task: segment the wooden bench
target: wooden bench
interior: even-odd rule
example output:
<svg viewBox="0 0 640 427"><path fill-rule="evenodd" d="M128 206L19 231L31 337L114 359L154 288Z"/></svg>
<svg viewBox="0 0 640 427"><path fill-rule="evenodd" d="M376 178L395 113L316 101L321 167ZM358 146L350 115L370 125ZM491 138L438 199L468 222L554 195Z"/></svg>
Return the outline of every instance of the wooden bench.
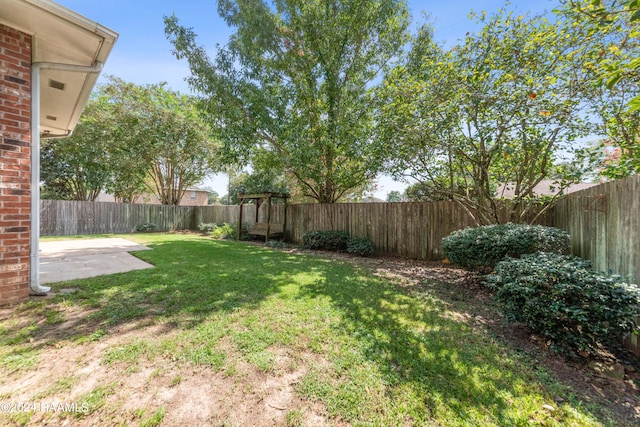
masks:
<svg viewBox="0 0 640 427"><path fill-rule="evenodd" d="M267 223L255 223L252 228L248 229L248 234L252 235L256 235L263 236L271 238L272 237L279 237L283 236L283 224L269 224L269 234L270 235L266 236L267 232Z"/></svg>

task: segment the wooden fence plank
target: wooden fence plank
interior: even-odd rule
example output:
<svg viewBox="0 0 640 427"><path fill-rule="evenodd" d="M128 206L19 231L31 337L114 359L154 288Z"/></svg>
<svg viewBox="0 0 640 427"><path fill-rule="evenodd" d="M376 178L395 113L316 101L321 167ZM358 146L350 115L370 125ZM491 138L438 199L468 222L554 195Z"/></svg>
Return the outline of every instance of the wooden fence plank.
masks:
<svg viewBox="0 0 640 427"><path fill-rule="evenodd" d="M606 183L571 194L558 202L553 211L553 221L556 227L566 230L571 236L573 253L592 261L594 269L605 272L612 272L628 278L632 282L637 283L640 278L640 222L638 212L640 212L640 176L634 176L625 179Z"/></svg>

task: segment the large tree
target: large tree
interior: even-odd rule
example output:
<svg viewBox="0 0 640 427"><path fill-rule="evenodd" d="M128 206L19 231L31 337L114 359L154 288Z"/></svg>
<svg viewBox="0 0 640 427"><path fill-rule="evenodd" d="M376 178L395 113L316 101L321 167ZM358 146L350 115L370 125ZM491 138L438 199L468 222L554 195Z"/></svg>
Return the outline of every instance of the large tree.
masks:
<svg viewBox="0 0 640 427"><path fill-rule="evenodd" d="M216 155L218 145L213 138L210 126L203 119L194 101L191 97L169 90L162 84L140 86L113 79L110 86L105 90L112 102L117 107L114 111L123 116L125 123L135 124L129 128L129 134L125 135L118 130L120 152L122 160L131 162L129 169L122 169L121 182L129 182L124 178L133 172L133 178L137 175L150 191L156 195L162 204L171 205L178 205L186 189L199 183L208 174L216 171L219 165Z"/></svg>
<svg viewBox="0 0 640 427"><path fill-rule="evenodd" d="M466 207L479 223L501 222L498 185L509 183L515 191L515 197L507 203L510 209L509 220L519 222L525 219L536 184L548 177L559 152L570 150L573 143L586 132L581 113L580 95L584 87L580 28L517 15L502 11L491 17L482 14L478 17L483 27L478 34L468 34L463 44L445 50L433 41L431 28L427 25L421 28L406 59L386 77L383 92L385 96L380 118L385 130L381 137L388 141L397 156L388 164L394 174L411 176L429 192L431 199L448 198ZM565 185L567 181L560 179L557 186Z"/></svg>
<svg viewBox="0 0 640 427"><path fill-rule="evenodd" d="M167 36L174 45L177 59L187 59L192 73L189 81L193 89L203 95L205 108L218 130L227 152L236 161L247 161L256 147L273 151L284 169L294 175L307 195L322 203L333 203L350 190L361 186L372 179L382 166L385 150L374 138L374 104L371 91L384 67L399 53L406 40L406 30L409 18L406 3L401 0L276 0L272 2L257 0L222 1L218 2L218 13L235 32L225 47L218 46L215 58L209 58L204 48L197 45L194 31L180 25L176 16L165 18Z"/></svg>
<svg viewBox="0 0 640 427"><path fill-rule="evenodd" d="M131 202L139 195L147 191L156 195L162 204L177 205L186 189L199 183L208 174L217 170L217 145L212 137L211 127L203 120L193 99L168 89L162 84L139 86L111 76L108 83L100 86L89 102L74 135L63 140L44 140L42 155L44 189L43 193L51 197L84 200L94 200L100 191L106 189L120 201Z"/></svg>
<svg viewBox="0 0 640 427"><path fill-rule="evenodd" d="M636 0L603 1L597 0L569 0L561 12L590 36L588 40L592 58L584 65L590 71L591 89L585 93L591 113L597 120L594 133L603 137L597 146L602 175L608 178L620 178L640 172L640 1Z"/></svg>
<svg viewBox="0 0 640 427"><path fill-rule="evenodd" d="M87 104L80 122L71 136L65 138L43 139L41 146L41 164L42 198L48 199L94 201L111 179L114 167L110 152L111 142L107 136L108 123L94 119L100 116L100 107L98 99L92 97Z"/></svg>

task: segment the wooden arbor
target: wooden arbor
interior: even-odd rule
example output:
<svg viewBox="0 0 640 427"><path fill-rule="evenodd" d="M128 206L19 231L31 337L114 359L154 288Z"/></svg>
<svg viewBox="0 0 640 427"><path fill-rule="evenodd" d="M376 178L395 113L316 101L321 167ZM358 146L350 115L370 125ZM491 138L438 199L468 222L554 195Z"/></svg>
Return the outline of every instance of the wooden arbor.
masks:
<svg viewBox="0 0 640 427"><path fill-rule="evenodd" d="M266 242L273 237L284 237L286 230L287 200L289 195L285 193L267 192L255 194L239 194L238 196L240 203L238 226L238 241L242 238L243 204L248 200L256 200L255 222L248 230L248 235L255 235L264 236ZM282 224L275 223L271 223L271 210L273 198L277 198L284 199L284 215ZM266 223L259 223L259 208L266 199L267 205L267 218Z"/></svg>

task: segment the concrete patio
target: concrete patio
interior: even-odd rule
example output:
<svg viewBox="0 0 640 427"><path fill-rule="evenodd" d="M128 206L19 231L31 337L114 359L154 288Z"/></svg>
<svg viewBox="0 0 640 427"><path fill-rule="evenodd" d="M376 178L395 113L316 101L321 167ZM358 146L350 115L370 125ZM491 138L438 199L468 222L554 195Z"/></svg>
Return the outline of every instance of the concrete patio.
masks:
<svg viewBox="0 0 640 427"><path fill-rule="evenodd" d="M94 239L46 240L40 242L40 282L44 284L125 272L142 269L152 268L154 266L137 258L129 253L130 252L152 249L122 238L99 238Z"/></svg>

